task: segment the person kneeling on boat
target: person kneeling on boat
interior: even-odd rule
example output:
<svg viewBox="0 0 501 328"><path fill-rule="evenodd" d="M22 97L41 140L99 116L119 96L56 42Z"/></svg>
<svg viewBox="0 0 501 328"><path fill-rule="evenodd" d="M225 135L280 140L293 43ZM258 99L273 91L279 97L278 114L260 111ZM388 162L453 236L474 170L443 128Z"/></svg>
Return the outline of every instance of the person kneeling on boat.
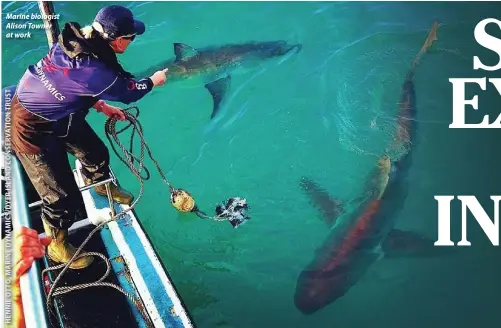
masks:
<svg viewBox="0 0 501 328"><path fill-rule="evenodd" d="M77 220L83 201L68 160L67 153L74 155L82 164L82 174L87 185L109 178L109 152L107 148L85 119L91 107L110 117L117 117L122 120L126 118L121 109L107 104L105 100L128 104L142 98L151 91L153 87L163 85L167 79L166 70L158 71L148 78L137 80L120 65L116 54L124 52L136 36L145 33L145 24L135 19L130 10L121 6L111 5L100 10L91 26L82 27L77 23L70 22L65 24L56 44L52 46L48 54L35 65L30 65L18 84L11 103L12 125L12 147L43 202L42 217L45 233L54 240L48 248L48 255L54 262L67 263L77 251L67 240L69 227ZM123 204L130 204L134 198L131 194L111 183L110 187L114 201ZM92 256L84 256L72 262L70 269L80 269L89 266L93 260ZM106 196L106 187L102 185L93 189L100 195Z"/></svg>

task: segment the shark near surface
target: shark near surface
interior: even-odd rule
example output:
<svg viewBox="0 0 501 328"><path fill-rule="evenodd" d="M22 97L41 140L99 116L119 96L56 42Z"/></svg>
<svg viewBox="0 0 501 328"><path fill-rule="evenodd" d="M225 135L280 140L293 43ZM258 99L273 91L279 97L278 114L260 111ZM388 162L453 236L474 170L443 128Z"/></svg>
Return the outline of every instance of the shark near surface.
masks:
<svg viewBox="0 0 501 328"><path fill-rule="evenodd" d="M326 222L334 226L313 260L300 274L297 281L294 302L296 308L304 314L312 314L324 308L346 294L365 274L372 264L382 258L408 255L425 256L438 256L432 241L416 233L394 229L394 225L407 197L409 187L408 174L412 165L412 151L415 146L417 126L416 118L417 112L415 90L413 80L414 70L420 59L437 39L438 22L434 22L423 46L415 58L402 86L395 134L393 142L387 150L394 149L402 150L403 154L397 159L392 159L386 154L380 157L374 171L369 174L366 190L357 209L341 222L336 222L337 218L344 213L342 203L329 196L327 192L310 179L303 177L301 184L315 206L321 210Z"/></svg>
<svg viewBox="0 0 501 328"><path fill-rule="evenodd" d="M245 72L257 68L265 61L281 57L294 52L298 53L302 48L302 44L290 44L285 41L281 41L253 42L215 46L197 49L182 43L174 43L174 53L175 57L162 62L134 75L139 77L148 76L161 69L168 68L168 77L166 83L172 83L189 80L194 80L197 84L204 85L213 98L213 107L210 119L216 118L230 87L232 74Z"/></svg>

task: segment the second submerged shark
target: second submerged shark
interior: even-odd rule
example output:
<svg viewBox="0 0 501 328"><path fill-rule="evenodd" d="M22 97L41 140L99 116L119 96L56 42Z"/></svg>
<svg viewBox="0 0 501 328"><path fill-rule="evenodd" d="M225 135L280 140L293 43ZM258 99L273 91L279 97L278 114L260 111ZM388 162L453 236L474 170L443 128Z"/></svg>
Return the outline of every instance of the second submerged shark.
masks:
<svg viewBox="0 0 501 328"><path fill-rule="evenodd" d="M284 41L269 41L267 42L251 42L239 44L231 44L219 46L214 46L198 49L182 43L174 43L174 58L165 61L151 67L146 71L134 75L141 77L150 75L159 70L168 68L168 75L166 83L171 83L191 79L195 79L199 84L204 85L213 98L213 107L211 115L211 119L216 116L230 87L232 73L237 72L244 71L258 67L263 61L284 56L295 51L298 52L302 49L302 44L290 44Z"/></svg>
<svg viewBox="0 0 501 328"><path fill-rule="evenodd" d="M295 307L305 314L311 314L325 307L344 295L362 278L372 264L380 258L391 253L392 249L396 249L395 256L415 253L422 256L434 255L433 242L412 232L404 232L393 228L398 214L402 209L407 197L409 187L408 174L412 164L412 152L417 128L416 119L415 92L413 80L414 69L419 59L431 46L436 39L438 24L434 23L422 48L407 75L402 87L396 135L393 146L397 148L404 147L405 151L400 157L391 159L386 155L380 156L376 169L370 174L367 186L366 194L357 210L342 222L337 222L326 240L318 251L316 256L306 269L301 272L298 278L294 299ZM307 190L312 200L326 213L339 213L343 211L333 211L332 207L338 207L339 202L333 199L317 187L311 188L314 184L301 182L302 186ZM326 221L333 221L333 217L328 217Z"/></svg>

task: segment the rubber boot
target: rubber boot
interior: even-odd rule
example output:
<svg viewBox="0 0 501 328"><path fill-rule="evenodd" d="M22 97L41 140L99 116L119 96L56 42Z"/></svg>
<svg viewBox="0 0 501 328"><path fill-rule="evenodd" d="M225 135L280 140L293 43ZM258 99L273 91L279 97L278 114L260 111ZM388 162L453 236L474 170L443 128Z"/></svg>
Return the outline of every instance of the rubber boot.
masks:
<svg viewBox="0 0 501 328"><path fill-rule="evenodd" d="M132 194L110 182L108 184L110 188L112 196L112 199L116 202L120 204L124 204L129 205L133 202L133 196ZM94 187L95 192L99 195L107 197L106 186L105 184ZM92 181L84 177L84 184L88 185L92 184Z"/></svg>
<svg viewBox="0 0 501 328"><path fill-rule="evenodd" d="M48 257L55 262L60 263L67 263L73 256L76 252L77 249L67 241L68 235L68 230L55 228L49 225L46 221L42 219L43 224L46 235L53 239L52 240L48 247ZM93 256L85 256L77 259L72 262L70 266L71 269L82 269L88 267L93 261ZM85 252L81 251L79 255L85 255Z"/></svg>

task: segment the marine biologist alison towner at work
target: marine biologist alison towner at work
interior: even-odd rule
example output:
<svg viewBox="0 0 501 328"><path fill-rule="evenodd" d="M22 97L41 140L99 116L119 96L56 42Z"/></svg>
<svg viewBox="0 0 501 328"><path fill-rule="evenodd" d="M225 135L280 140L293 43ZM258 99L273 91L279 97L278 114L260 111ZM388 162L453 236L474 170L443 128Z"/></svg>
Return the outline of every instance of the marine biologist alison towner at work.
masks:
<svg viewBox="0 0 501 328"><path fill-rule="evenodd" d="M30 65L21 79L11 104L12 120L12 147L43 202L42 217L45 233L53 239L48 248L48 255L54 262L67 263L77 250L67 241L68 229L78 217L83 202L67 158L67 152L77 157L82 162L84 179L87 185L109 177L109 151L85 119L91 107L110 117L117 116L122 120L126 118L120 108L108 105L103 100L117 101L127 104L139 100L151 91L154 86L160 86L165 83L167 70L158 71L148 78L137 80L119 64L116 54L124 52L137 35L145 33L145 23L134 19L131 11L125 7L113 5L100 10L91 26L82 27L77 23L71 22L65 24L58 41L50 50L48 54L35 65ZM110 184L113 198L116 202L130 204L133 198L127 191ZM80 269L89 266L93 260L91 256L84 256L74 261L69 268ZM106 195L106 187L102 185L94 188L99 195Z"/></svg>

